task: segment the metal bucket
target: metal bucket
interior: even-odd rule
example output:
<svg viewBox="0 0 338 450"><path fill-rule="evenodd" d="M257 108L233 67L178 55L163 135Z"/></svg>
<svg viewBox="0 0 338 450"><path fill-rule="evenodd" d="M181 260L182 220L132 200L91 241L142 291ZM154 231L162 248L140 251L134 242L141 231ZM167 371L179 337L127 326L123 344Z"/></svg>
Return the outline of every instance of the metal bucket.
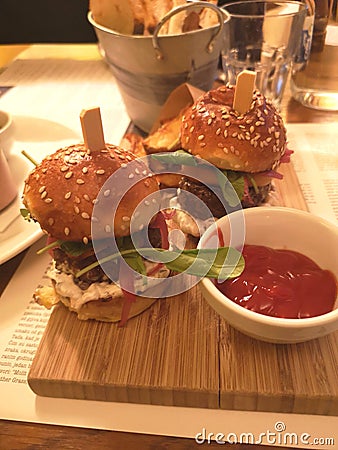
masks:
<svg viewBox="0 0 338 450"><path fill-rule="evenodd" d="M117 82L128 113L133 123L146 132L150 130L163 105L171 92L179 85L186 82L204 90L210 90L214 81L217 70L223 39L224 24L229 20L229 16L216 6L206 2L192 2L175 8L168 13L156 27L153 36L123 35L113 31L96 23L90 11L87 18L94 28L99 42L99 46L103 57L112 70ZM200 8L211 8L217 13L219 24L212 27L175 35L159 35L162 26L174 15L184 10Z"/></svg>

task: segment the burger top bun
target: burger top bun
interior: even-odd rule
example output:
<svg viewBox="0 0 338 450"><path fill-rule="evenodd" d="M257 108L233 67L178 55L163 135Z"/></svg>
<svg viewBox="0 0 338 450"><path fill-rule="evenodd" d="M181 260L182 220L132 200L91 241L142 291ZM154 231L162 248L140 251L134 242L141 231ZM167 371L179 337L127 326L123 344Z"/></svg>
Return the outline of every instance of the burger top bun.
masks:
<svg viewBox="0 0 338 450"><path fill-rule="evenodd" d="M274 106L258 90L254 91L251 107L245 114L241 114L232 108L235 90L233 86L227 85L207 92L198 99L188 110L183 117L181 129L181 139L182 147L193 155L199 156L213 164L218 168L238 171L253 172L259 172L275 168L286 149L286 131L281 117Z"/></svg>
<svg viewBox="0 0 338 450"><path fill-rule="evenodd" d="M88 242L91 237L91 218L94 204L102 186L113 173L122 167L126 170L126 175L133 178L142 172L145 176L138 175L141 179L123 197L116 211L113 231L116 237L126 236L130 234L129 220L135 208L145 197L159 189L156 179L145 172L146 168L145 164L140 161L140 170L136 170L134 164L132 169L128 168L128 162L137 159L133 154L116 146L107 144L105 148L99 151L91 152L86 149L82 143L58 150L53 154L45 158L30 174L25 182L23 197L23 202L29 211L32 218L38 222L43 230L54 238L63 240ZM133 175L129 174L130 170L137 171Z"/></svg>

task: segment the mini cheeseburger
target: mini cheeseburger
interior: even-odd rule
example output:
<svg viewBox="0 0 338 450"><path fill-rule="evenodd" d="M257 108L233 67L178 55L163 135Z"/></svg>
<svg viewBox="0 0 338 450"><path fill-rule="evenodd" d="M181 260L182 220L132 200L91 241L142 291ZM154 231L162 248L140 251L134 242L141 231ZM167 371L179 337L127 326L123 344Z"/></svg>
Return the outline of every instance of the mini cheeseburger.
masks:
<svg viewBox="0 0 338 450"><path fill-rule="evenodd" d="M140 180L124 195L117 208L113 225L103 225L106 240L115 236L119 250L130 249L132 244L130 237L130 219L136 206L148 196L159 189L156 179L149 172L145 165L130 152L116 146L107 144L102 150L91 152L82 143L61 149L46 158L29 174L24 186L23 203L27 209L25 213L32 219L38 222L45 233L49 236L47 249L52 253L53 262L48 274L52 285L38 288L35 294L36 301L49 308L60 301L77 314L79 319L95 319L101 321L126 323L127 319L140 313L157 300L132 294L123 290L107 277L100 264L78 277L79 271L89 266L97 260L92 243L91 223L93 208L102 186L113 173L123 167L128 178L140 176ZM160 218L162 213L158 210L149 226L148 238L152 246L158 248L166 248L167 243L162 247L165 237L165 221ZM165 266L151 268L153 277L167 277L169 273ZM133 169L128 168L129 161L133 161ZM146 261L146 268L150 270L148 264L155 264ZM134 163L139 164L139 168L135 168Z"/></svg>
<svg viewBox="0 0 338 450"><path fill-rule="evenodd" d="M234 86L226 85L210 91L201 96L184 114L181 125L181 145L183 150L212 164L223 172L232 185L236 192L243 208L257 206L265 202L272 188L271 182L273 178L283 178L277 171L278 167L282 162L289 162L291 151L287 150L286 130L280 115L270 101L265 98L258 90L254 91L250 108L244 113L240 113L232 108L235 91ZM180 179L177 199L182 210L176 212L176 220L184 232L195 235L198 231L196 226L184 211L188 207L192 210L191 197L189 197L189 205L186 205L182 192L187 191L193 194L207 205L214 217L219 218L227 213L222 202L218 199L224 194L222 187L218 185L214 175L209 184L215 185L215 193L191 175L192 177L184 176ZM198 219L199 209L197 205L195 218Z"/></svg>

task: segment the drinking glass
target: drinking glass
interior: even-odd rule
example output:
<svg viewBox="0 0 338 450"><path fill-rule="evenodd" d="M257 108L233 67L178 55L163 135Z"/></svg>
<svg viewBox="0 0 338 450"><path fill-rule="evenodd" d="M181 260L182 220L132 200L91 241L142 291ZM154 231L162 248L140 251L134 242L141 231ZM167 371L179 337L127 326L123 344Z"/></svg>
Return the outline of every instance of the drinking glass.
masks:
<svg viewBox="0 0 338 450"><path fill-rule="evenodd" d="M225 75L225 81L235 85L238 73L245 69L256 71L256 87L278 107L279 107L290 71L296 56L300 49L304 22L307 14L307 7L305 3L288 0L275 1L259 0L245 0L227 4L222 8L230 14L230 19L226 27L224 35L224 43L222 51L222 64Z"/></svg>

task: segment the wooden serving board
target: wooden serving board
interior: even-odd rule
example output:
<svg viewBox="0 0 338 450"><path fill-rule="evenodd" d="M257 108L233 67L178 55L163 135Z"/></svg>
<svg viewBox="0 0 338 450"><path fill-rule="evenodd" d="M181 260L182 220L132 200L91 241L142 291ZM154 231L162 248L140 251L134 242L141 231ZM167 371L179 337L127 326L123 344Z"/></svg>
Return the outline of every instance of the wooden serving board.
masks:
<svg viewBox="0 0 338 450"><path fill-rule="evenodd" d="M130 320L125 328L119 328L115 325L90 321L80 321L61 305L56 307L51 316L31 367L28 379L29 385L36 394L44 396L96 400L239 410L285 412L315 414L338 415L338 332L323 338L300 344L280 345L265 343L255 340L236 331L214 312L200 294L198 285L183 295L160 300L139 316ZM281 205L302 209L307 209L291 163L284 166L284 181L275 183Z"/></svg>

